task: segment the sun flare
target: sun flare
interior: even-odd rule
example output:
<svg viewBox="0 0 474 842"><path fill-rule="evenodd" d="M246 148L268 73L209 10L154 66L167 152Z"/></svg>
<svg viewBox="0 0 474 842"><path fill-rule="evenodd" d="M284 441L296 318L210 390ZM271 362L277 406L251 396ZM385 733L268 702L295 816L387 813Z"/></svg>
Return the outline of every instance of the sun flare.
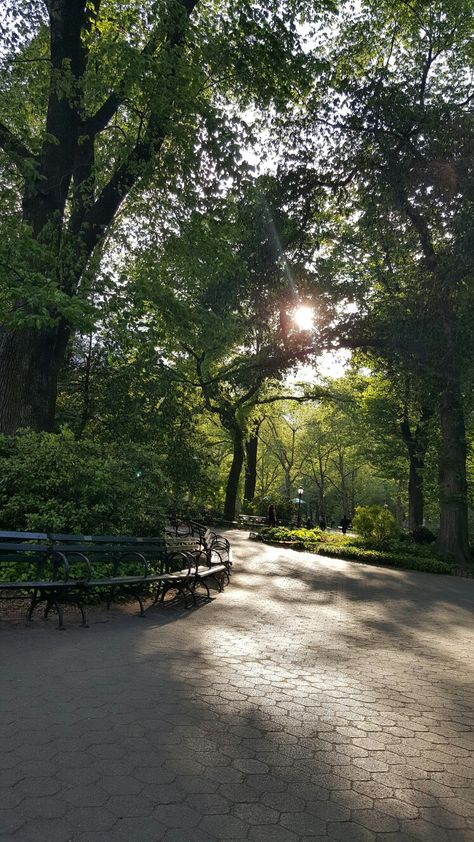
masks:
<svg viewBox="0 0 474 842"><path fill-rule="evenodd" d="M313 308L305 305L302 305L295 309L293 313L293 318L300 331L308 331L313 330L315 314Z"/></svg>

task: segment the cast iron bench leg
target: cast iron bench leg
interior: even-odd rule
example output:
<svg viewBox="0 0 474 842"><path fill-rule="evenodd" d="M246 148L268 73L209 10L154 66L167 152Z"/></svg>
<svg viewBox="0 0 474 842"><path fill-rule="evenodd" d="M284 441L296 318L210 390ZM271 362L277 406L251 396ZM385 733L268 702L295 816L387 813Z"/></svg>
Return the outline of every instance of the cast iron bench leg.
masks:
<svg viewBox="0 0 474 842"><path fill-rule="evenodd" d="M32 621L32 616L37 604L39 603L40 599L38 596L38 591L36 588L34 591L28 611L27 615L27 619L28 621Z"/></svg>
<svg viewBox="0 0 474 842"><path fill-rule="evenodd" d="M44 613L44 619L46 620L50 611L51 607L54 607L58 615L58 630L65 630L62 607L56 598L48 595L47 602Z"/></svg>

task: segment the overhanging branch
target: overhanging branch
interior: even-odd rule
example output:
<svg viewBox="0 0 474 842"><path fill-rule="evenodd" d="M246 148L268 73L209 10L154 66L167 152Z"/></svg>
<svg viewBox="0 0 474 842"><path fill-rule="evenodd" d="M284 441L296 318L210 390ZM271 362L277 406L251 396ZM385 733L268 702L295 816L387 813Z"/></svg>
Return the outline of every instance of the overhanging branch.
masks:
<svg viewBox="0 0 474 842"><path fill-rule="evenodd" d="M31 173L31 168L35 161L33 154L29 150L23 143L6 125L0 122L0 146L20 171L25 176Z"/></svg>

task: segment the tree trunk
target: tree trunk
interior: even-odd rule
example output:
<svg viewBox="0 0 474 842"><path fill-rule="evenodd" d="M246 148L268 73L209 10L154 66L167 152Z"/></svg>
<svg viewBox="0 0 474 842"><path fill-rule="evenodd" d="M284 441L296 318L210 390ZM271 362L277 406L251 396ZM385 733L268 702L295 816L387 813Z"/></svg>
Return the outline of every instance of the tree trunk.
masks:
<svg viewBox="0 0 474 842"><path fill-rule="evenodd" d="M466 441L463 405L457 378L452 377L441 392L439 409L441 432L441 442L439 456L440 511L440 530L435 546L438 552L449 556L461 563L471 560L469 542L466 467Z"/></svg>
<svg viewBox="0 0 474 842"><path fill-rule="evenodd" d="M424 454L422 455L413 448L409 449L409 474L408 493L409 511L408 515L409 523L409 530L412 531L423 524L424 507L423 477L422 472L424 464Z"/></svg>
<svg viewBox="0 0 474 842"><path fill-rule="evenodd" d="M326 512L325 499L324 488L320 486L318 493L318 520L322 518L326 520Z"/></svg>
<svg viewBox="0 0 474 842"><path fill-rule="evenodd" d="M244 460L244 452L243 437L241 431L233 431L232 437L233 439L233 458L227 482L224 509L224 519L233 521L235 517L238 491L240 477Z"/></svg>
<svg viewBox="0 0 474 842"><path fill-rule="evenodd" d="M29 427L35 430L53 431L58 375L65 353L70 330L64 322L53 328L38 330L33 329L5 331L0 331L0 433L11 435L20 427Z"/></svg>
<svg viewBox="0 0 474 842"><path fill-rule="evenodd" d="M257 465L258 443L258 435L254 434L248 439L245 445L246 455L246 468L245 481L244 498L249 501L253 500L255 496L256 483L257 479Z"/></svg>
<svg viewBox="0 0 474 842"><path fill-rule="evenodd" d="M423 524L424 508L424 487L423 472L428 444L427 425L433 414L432 404L425 404L422 408L420 418L414 430L411 429L409 418L409 394L410 384L407 378L404 418L400 423L400 430L407 449L409 464L408 502L409 506L408 517L410 532Z"/></svg>

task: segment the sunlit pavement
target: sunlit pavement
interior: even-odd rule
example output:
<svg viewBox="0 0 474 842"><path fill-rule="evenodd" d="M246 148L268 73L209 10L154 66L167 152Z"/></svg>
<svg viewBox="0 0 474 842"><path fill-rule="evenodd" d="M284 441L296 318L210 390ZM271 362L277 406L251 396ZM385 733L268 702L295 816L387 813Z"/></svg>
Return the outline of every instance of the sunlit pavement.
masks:
<svg viewBox="0 0 474 842"><path fill-rule="evenodd" d="M228 533L234 545L235 575L225 593L189 612L173 607L152 608L145 620L116 609L108 619L103 609L92 610L90 629L81 629L73 612L64 633L39 618L29 627L7 619L0 623L1 669L0 722L0 839L24 842L158 842L250 839L259 842L292 842L299 839L452 842L474 840L473 729L474 581L382 569L266 547L246 540L246 533Z"/></svg>

